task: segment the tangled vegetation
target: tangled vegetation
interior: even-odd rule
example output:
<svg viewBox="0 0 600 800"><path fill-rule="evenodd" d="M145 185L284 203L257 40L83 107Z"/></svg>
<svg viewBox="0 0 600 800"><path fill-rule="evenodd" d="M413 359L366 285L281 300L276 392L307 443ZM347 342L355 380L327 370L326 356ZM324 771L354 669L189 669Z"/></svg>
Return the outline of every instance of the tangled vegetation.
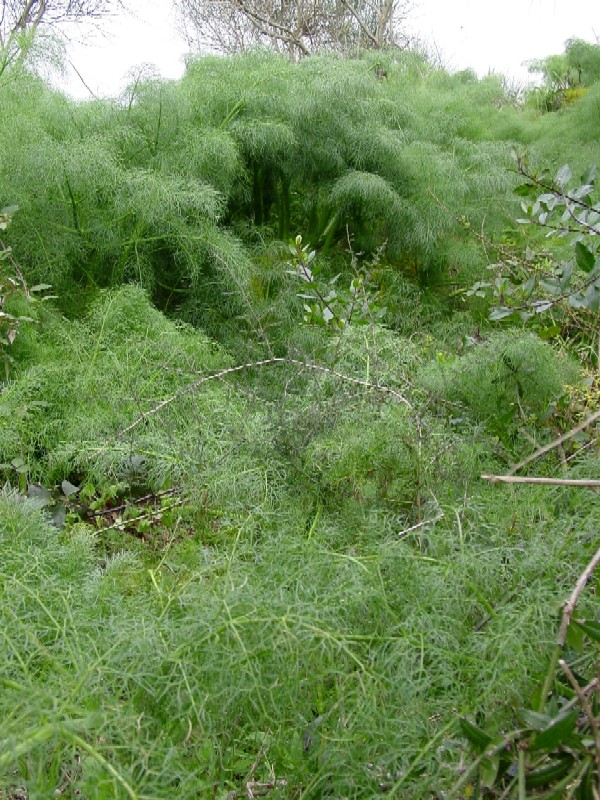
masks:
<svg viewBox="0 0 600 800"><path fill-rule="evenodd" d="M597 576L599 470L598 199L593 172L572 180L598 159L599 83L587 67L585 90L555 111L510 96L500 77L446 72L410 51L351 58L316 56L295 64L265 53L191 61L181 81L139 80L118 99L75 104L20 69L1 84L0 151L0 465L0 798L271 798L598 798L600 774Z"/></svg>

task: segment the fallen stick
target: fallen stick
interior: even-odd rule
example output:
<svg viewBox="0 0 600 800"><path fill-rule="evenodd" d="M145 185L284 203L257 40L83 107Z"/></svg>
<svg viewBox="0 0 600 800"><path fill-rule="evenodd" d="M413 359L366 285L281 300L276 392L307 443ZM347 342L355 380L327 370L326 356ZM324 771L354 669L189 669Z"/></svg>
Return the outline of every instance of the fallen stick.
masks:
<svg viewBox="0 0 600 800"><path fill-rule="evenodd" d="M600 419L600 410L593 413L586 418L578 425L549 443L541 447L529 456L511 468L509 475L513 475L524 466L567 441L599 419Z"/></svg>
<svg viewBox="0 0 600 800"><path fill-rule="evenodd" d="M584 479L567 479L540 477L527 477L511 475L496 475L482 474L481 478L492 483L527 484L566 486L600 488L600 480Z"/></svg>
<svg viewBox="0 0 600 800"><path fill-rule="evenodd" d="M424 520L412 526L401 531L396 535L400 536L404 536L409 533L413 532L427 525L432 524L438 521L444 517L444 513L441 512L433 518Z"/></svg>

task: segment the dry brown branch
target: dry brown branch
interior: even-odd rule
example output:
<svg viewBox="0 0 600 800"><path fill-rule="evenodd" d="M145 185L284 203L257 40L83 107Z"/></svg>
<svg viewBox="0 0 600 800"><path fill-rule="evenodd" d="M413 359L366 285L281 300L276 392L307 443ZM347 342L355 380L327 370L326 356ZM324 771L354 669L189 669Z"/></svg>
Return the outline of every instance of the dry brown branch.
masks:
<svg viewBox="0 0 600 800"><path fill-rule="evenodd" d="M397 534L400 538L423 527L427 525L432 524L438 521L444 517L444 513L441 512L433 518L424 520L408 528L401 531Z"/></svg>
<svg viewBox="0 0 600 800"><path fill-rule="evenodd" d="M481 478L492 483L525 484L567 486L595 488L600 488L600 480L592 479L565 479L541 477L533 477L517 476L510 474L504 475L496 475L482 474Z"/></svg>
<svg viewBox="0 0 600 800"><path fill-rule="evenodd" d="M566 662L561 658L558 663L575 692L579 700L582 709L588 720L594 740L594 754L598 779L600 779L600 740L599 719L595 716L588 700L586 692L579 684Z"/></svg>
<svg viewBox="0 0 600 800"><path fill-rule="evenodd" d="M224 53L236 52L258 44L280 51L285 50L293 59L324 50L348 53L366 49L379 49L385 46L397 47L406 45L409 37L400 30L410 8L410 0L302 0L294 3L283 3L272 0L174 0L181 25L188 39L198 45L211 44Z"/></svg>
<svg viewBox="0 0 600 800"><path fill-rule="evenodd" d="M228 793L227 800L237 800L237 798L251 798L265 796L276 789L280 788L284 788L288 785L286 780L262 781L252 781L247 783L244 791L233 791Z"/></svg>
<svg viewBox="0 0 600 800"><path fill-rule="evenodd" d="M158 509L152 509L138 516L125 519L118 517L114 523L100 529L103 534L111 530L123 530L126 528L131 527L144 520L152 520L161 516L164 512L169 511L184 504L184 498L179 498L170 504L165 505Z"/></svg>
<svg viewBox="0 0 600 800"><path fill-rule="evenodd" d="M600 441L600 437L594 437L580 447L579 446L578 450L565 457L565 463L567 464L587 450L596 446Z"/></svg>
<svg viewBox="0 0 600 800"><path fill-rule="evenodd" d="M243 0L235 0L234 5L244 14L253 21L259 31L270 38L277 38L284 42L292 45L298 48L303 55L307 56L311 53L297 34L288 27L276 21L272 18L267 18L249 4Z"/></svg>
<svg viewBox="0 0 600 800"><path fill-rule="evenodd" d="M350 14L356 21L360 29L375 47L381 47L381 45L373 34L369 30L365 23L351 4L346 0L341 0Z"/></svg>
<svg viewBox="0 0 600 800"><path fill-rule="evenodd" d="M181 487L177 486L162 491L149 493L139 498L129 501L118 506L87 512L87 516L92 519L121 512L133 506L138 506L143 505L149 501L154 501L181 491Z"/></svg>
<svg viewBox="0 0 600 800"><path fill-rule="evenodd" d="M572 438L578 433L588 427L594 422L600 418L600 409L587 417L578 425L549 443L540 448L519 463L512 467L508 474L513 475L523 467L541 456Z"/></svg>
<svg viewBox="0 0 600 800"><path fill-rule="evenodd" d="M415 416L418 431L419 443L419 452L422 439L422 423L413 405L397 390L341 373L331 368L292 358L280 357L273 357L261 360L223 369L209 375L205 375L159 403L151 409L141 414L136 420L116 434L113 438L120 439L133 430L145 420L159 413L169 405L183 397L194 392L207 382L220 379L243 370L268 366L275 364L293 364L306 369L331 375L349 383L378 391L385 394L389 394L408 407ZM94 454L98 456L108 449L108 443Z"/></svg>
<svg viewBox="0 0 600 800"><path fill-rule="evenodd" d="M600 562L600 547L594 555L581 575L574 589L565 606L558 636L557 637L557 644L561 649L565 643L567 630L573 613L579 598L589 579Z"/></svg>
<svg viewBox="0 0 600 800"><path fill-rule="evenodd" d="M539 695L539 700L537 710L541 712L543 710L554 679L557 666L566 641L567 631L574 611L579 598L592 574L600 562L600 547L594 555L579 578L574 589L565 605L560 626L550 664L542 689Z"/></svg>

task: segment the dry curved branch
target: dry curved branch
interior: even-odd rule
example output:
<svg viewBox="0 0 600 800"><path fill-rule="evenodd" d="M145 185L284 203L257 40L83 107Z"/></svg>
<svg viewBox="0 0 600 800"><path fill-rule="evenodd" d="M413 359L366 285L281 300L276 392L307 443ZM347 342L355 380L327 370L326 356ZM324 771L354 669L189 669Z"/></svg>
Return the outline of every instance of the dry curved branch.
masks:
<svg viewBox="0 0 600 800"><path fill-rule="evenodd" d="M234 366L201 377L171 396L166 398L151 409L143 413L129 425L117 433L112 438L120 439L138 426L145 420L159 413L166 407L181 398L194 392L207 382L223 378L234 373L249 369L269 366L275 364L292 364L307 369L331 375L347 382L390 395L409 408L415 417L417 426L420 452L422 439L422 422L412 403L397 390L361 379L347 375L331 368L298 359L283 357L272 357L265 359ZM95 453L96 457L108 449L108 444Z"/></svg>

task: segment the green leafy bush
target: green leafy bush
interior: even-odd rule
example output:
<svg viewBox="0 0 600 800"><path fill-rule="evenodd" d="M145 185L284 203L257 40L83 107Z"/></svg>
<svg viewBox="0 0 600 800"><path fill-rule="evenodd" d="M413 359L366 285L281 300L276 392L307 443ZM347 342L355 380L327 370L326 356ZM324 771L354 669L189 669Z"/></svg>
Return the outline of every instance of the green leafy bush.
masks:
<svg viewBox="0 0 600 800"><path fill-rule="evenodd" d="M73 483L90 482L100 490L114 482L156 490L174 484L208 486L212 501L234 502L246 493L264 495L268 456L253 444L264 430L260 413L249 413L243 400L213 380L203 384L202 376L231 365L227 355L205 336L183 325L170 322L151 305L143 291L132 286L102 295L91 307L86 319L72 324L59 319L44 335L45 347L44 360L24 371L18 382L7 387L2 396L1 448L11 474L10 462L22 458L30 481L39 481L50 488L68 477Z"/></svg>
<svg viewBox="0 0 600 800"><path fill-rule="evenodd" d="M559 399L565 385L575 381L578 371L574 361L567 357L558 355L551 346L543 342L532 333L520 332L517 337L513 331L490 333L482 342L476 342L459 357L440 353L437 361L425 366L420 373L420 383L436 397L468 409L475 419L483 421L507 443L511 440L520 424L540 424L551 414L553 406ZM460 415L459 409L452 411L453 416Z"/></svg>

